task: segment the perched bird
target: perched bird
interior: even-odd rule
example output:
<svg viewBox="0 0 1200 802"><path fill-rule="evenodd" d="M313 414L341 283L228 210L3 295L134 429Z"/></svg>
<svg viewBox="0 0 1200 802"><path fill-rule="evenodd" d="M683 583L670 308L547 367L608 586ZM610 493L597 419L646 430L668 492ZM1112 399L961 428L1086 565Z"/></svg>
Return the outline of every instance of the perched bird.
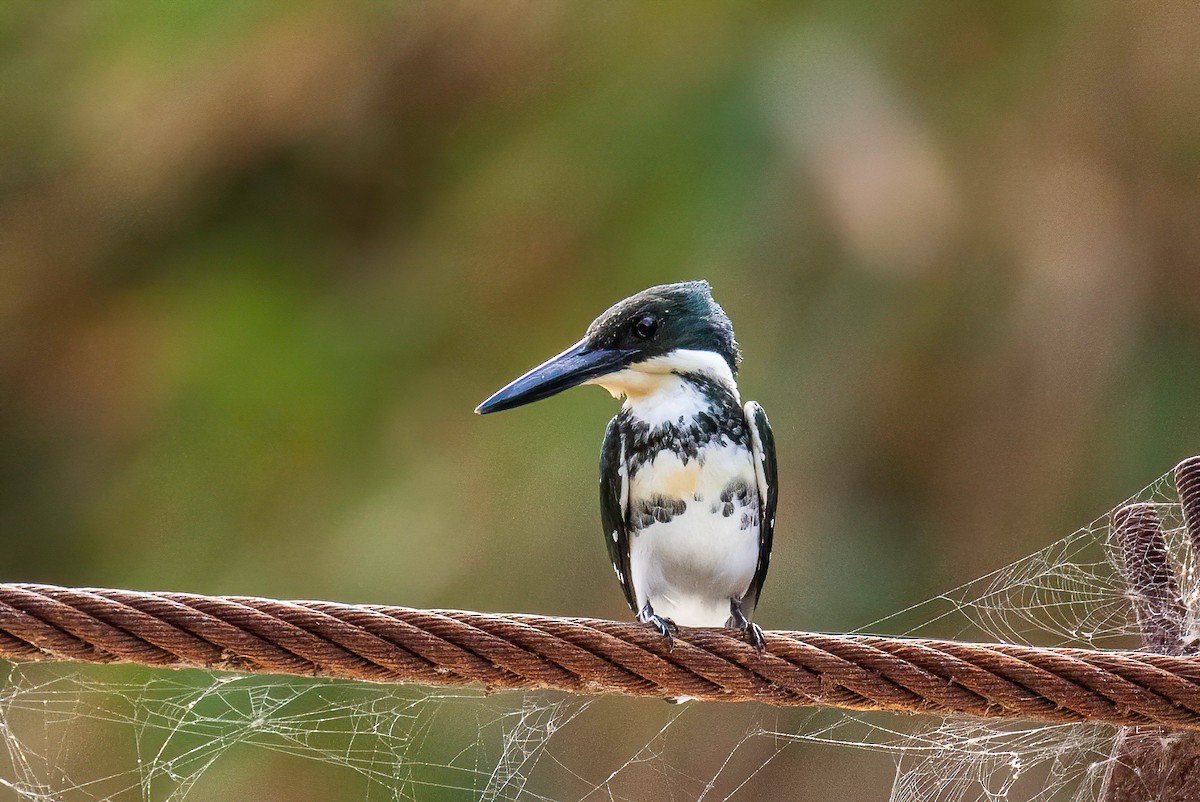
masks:
<svg viewBox="0 0 1200 802"><path fill-rule="evenodd" d="M763 408L753 400L742 407L735 376L741 358L730 320L712 296L708 282L696 281L652 287L616 304L595 320L579 342L503 387L475 409L483 415L540 400L580 384L598 384L625 403L607 427L600 462L601 515L608 552L626 599L640 621L651 623L669 640L676 625L736 627L753 646L764 647L763 633L751 620L768 570L777 501L777 469L773 435Z"/></svg>

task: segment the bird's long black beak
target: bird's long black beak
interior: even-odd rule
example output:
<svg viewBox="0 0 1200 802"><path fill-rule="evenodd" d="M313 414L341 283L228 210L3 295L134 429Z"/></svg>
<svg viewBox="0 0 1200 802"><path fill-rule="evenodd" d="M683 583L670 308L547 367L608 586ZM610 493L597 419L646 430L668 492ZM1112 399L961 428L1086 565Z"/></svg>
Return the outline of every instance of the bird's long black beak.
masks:
<svg viewBox="0 0 1200 802"><path fill-rule="evenodd" d="M634 351L590 348L586 340L582 340L566 350L522 375L493 394L476 408L476 413L483 414L509 409L546 398L587 381L621 369L627 365Z"/></svg>

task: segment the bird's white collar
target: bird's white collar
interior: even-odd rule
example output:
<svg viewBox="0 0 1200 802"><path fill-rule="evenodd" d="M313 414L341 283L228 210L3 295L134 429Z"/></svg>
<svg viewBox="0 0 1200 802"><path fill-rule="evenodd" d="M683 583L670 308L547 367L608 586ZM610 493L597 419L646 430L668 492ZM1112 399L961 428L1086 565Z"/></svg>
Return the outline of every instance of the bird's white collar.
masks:
<svg viewBox="0 0 1200 802"><path fill-rule="evenodd" d="M712 407L711 401L696 385L685 378L684 374L699 374L711 379L728 390L740 406L740 400L737 385L730 367L723 357L711 351L684 349L676 349L666 354L650 358L610 374L592 379L588 383L600 385L617 398L625 398L624 407L630 410L640 419L652 425L664 422L678 422L679 417L690 420L699 412Z"/></svg>

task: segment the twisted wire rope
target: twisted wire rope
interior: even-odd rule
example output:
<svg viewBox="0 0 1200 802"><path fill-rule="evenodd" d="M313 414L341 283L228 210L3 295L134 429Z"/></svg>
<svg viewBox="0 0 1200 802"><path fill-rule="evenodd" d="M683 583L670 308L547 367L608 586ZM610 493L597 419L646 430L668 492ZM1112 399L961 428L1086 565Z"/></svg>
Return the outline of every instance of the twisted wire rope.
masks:
<svg viewBox="0 0 1200 802"><path fill-rule="evenodd" d="M237 597L0 583L0 658L16 661L56 660L114 663L441 685L479 684L490 690L549 688L580 694L616 693L645 697L688 696L710 701L755 701L767 704L1018 718L1060 722L1091 721L1200 730L1200 658L1189 655L969 643L944 640L768 631L766 650L758 652L731 630L683 628L671 644L643 624L588 619Z"/></svg>
<svg viewBox="0 0 1200 802"><path fill-rule="evenodd" d="M766 633L766 649L757 651L732 630L683 628L670 643L644 624L588 619L241 597L0 583L0 660L111 663L438 685L481 685L490 690L546 688L591 695L614 693L644 697L692 697L703 700L1024 719L1058 722L1090 721L1200 731L1200 654L1180 625L1186 611L1153 505L1134 503L1115 509L1111 520L1122 549L1122 564L1147 651L1124 651L955 642L946 640L778 631ZM1200 550L1200 455L1181 462L1174 470L1186 531Z"/></svg>

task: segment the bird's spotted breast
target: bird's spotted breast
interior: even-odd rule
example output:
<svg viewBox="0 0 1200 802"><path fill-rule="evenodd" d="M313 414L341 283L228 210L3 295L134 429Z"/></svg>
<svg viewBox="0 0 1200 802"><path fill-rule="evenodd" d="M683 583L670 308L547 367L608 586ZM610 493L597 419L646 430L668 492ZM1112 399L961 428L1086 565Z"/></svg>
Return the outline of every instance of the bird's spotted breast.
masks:
<svg viewBox="0 0 1200 802"><path fill-rule="evenodd" d="M706 446L685 463L682 456L670 451L659 452L654 458L644 461L631 473L630 490L630 524L636 532L657 523L669 523L680 516L693 511L716 520L737 516L742 529L757 523L759 502L750 453L743 447L725 443Z"/></svg>
<svg viewBox="0 0 1200 802"><path fill-rule="evenodd" d="M729 393L723 390L713 381L702 376L687 376L687 382L697 388L694 406L682 410L677 419L651 423L638 416L636 407L626 407L619 415L619 423L625 435L627 446L627 459L630 469L635 471L646 463L656 460L663 453L676 454L685 467L692 460L698 459L702 450L710 446L735 446L749 450L750 438L743 411ZM686 490L680 490L679 495L686 495Z"/></svg>
<svg viewBox="0 0 1200 802"><path fill-rule="evenodd" d="M630 523L635 531L647 528L655 523L667 523L689 511L690 500L696 511L727 518L758 503L753 466L750 456L750 437L743 412L727 389L705 377L688 375L684 383L689 389L676 400L677 419L664 419L656 407L654 414L646 414L637 403L626 407L617 418L624 435L625 457L629 472Z"/></svg>
<svg viewBox="0 0 1200 802"><path fill-rule="evenodd" d="M682 457L671 452L661 452L630 475L630 566L635 595L642 603L649 602L656 611L688 626L723 626L730 614L730 599L740 598L749 588L758 560L759 525L759 500L751 452L744 447L727 443L705 445L687 464L695 473L695 486L687 497L669 497L660 492L660 477L674 477L682 465Z"/></svg>

